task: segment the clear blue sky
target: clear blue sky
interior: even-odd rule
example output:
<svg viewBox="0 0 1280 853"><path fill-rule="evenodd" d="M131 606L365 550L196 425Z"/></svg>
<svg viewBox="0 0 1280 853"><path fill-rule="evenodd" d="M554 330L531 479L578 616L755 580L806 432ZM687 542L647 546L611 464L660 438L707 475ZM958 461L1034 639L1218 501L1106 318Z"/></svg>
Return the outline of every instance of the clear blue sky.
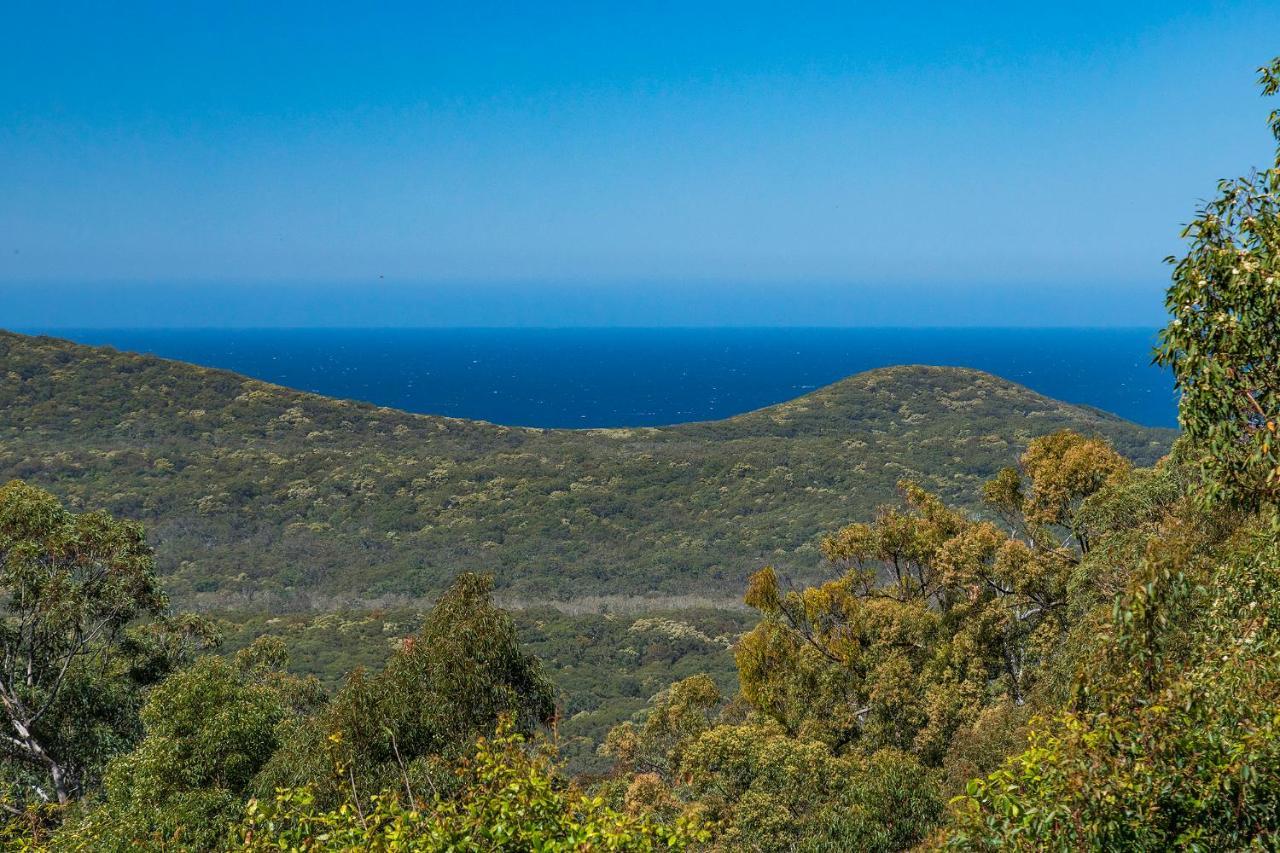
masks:
<svg viewBox="0 0 1280 853"><path fill-rule="evenodd" d="M1154 324L1179 228L1220 177L1266 163L1271 151L1253 69L1280 51L1280 2L869 3L686 3L138 4L8 3L0 14L0 326L171 325Z"/></svg>

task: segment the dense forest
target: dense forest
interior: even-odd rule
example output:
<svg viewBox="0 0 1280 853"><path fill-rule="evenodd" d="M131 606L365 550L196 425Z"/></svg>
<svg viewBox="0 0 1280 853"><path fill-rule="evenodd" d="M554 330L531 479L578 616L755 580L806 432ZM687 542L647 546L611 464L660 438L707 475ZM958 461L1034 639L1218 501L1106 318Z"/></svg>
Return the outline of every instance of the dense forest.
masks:
<svg viewBox="0 0 1280 853"><path fill-rule="evenodd" d="M1168 450L1174 432L1142 428L1104 413L1053 401L1007 381L968 369L909 367L872 371L778 406L722 421L657 429L535 430L412 414L292 391L225 372L52 339L0 333L0 410L0 482L17 477L51 491L74 510L101 509L145 525L164 587L176 605L214 618L230 652L268 634L284 642L293 670L334 687L354 668L380 669L390 646L411 631L453 576L467 570L494 575L497 602L513 609L521 639L543 657L561 708L560 747L573 772L605 773L610 763L595 751L610 727L639 712L666 683L693 672L708 672L726 692L737 686L730 646L754 623L740 596L748 575L767 562L798 584L827 575L819 544L826 531L894 499L897 480L908 478L978 511L980 484L1038 436L1065 427L1110 438L1130 458L1148 465Z"/></svg>
<svg viewBox="0 0 1280 853"><path fill-rule="evenodd" d="M1280 837L1280 166L1224 183L1191 223L1166 299L1170 318L1154 358L1172 369L1181 392L1181 436L1153 463L1098 430L1050 423L962 495L912 467L878 508L832 523L815 543L826 576L796 583L775 565L761 565L742 584L750 625L629 616L627 648L688 642L730 650L735 679L694 672L655 692L645 708L612 727L598 750L608 772L575 776L564 767L557 689L510 613L495 604L492 577L462 570L411 628L387 613L384 628L336 615L388 644L378 668L358 668L330 685L290 669L286 641L243 620L234 652L217 617L171 607L145 527L116 504L101 512L71 493L74 470L97 489L113 462L87 463L108 449L64 440L49 456L51 475L32 468L0 489L0 688L3 843L25 850L532 850L1275 849ZM80 439L134 432L133 460L148 436L172 452L142 409L129 426L83 409L88 396L64 416ZM794 439L785 407L745 418L777 424L772 454ZM9 352L48 348L66 353L65 372L78 376L74 350L58 343L8 340ZM205 444L229 455L248 451L252 437L211 432ZM85 350L106 397L114 387L104 363L131 357ZM835 442L827 466L856 469L863 448ZM23 442L56 434L9 406ZM284 390L266 389L282 412L310 411ZM1261 71L1266 95L1280 90L1280 59ZM865 387L921 374L907 369L862 378ZM652 442L744 427L729 420ZM141 378L114 394L166 393ZM51 389L57 380L14 371L23 383ZM833 390L798 407L820 415ZM426 418L417 428L448 433L448 423ZM212 385L242 380L209 372ZM981 432L952 437L981 444Z"/></svg>
<svg viewBox="0 0 1280 853"><path fill-rule="evenodd" d="M816 577L822 533L893 498L896 481L909 477L955 502L976 503L981 482L1013 458L1031 438L1064 427L1105 436L1136 462L1150 463L1167 451L1174 432L1143 428L1094 410L1062 404L990 375L958 368L895 368L865 373L785 404L721 421L671 427L581 431L524 429L418 415L297 392L220 371L57 340L0 333L0 479L25 479L58 494L72 509L96 508L146 524L167 589L184 607L298 610L395 605L436 596L461 571L492 572L504 600L515 603L663 598L679 605L736 601L745 578L766 560L797 577Z"/></svg>
<svg viewBox="0 0 1280 853"><path fill-rule="evenodd" d="M0 481L16 477L47 489L75 510L98 508L145 525L161 578L176 607L195 609L214 619L230 653L267 634L283 641L294 670L334 688L353 668L381 669L389 646L413 630L436 595L462 570L494 575L499 602L513 609L521 639L545 661L562 713L560 748L572 772L606 773L610 763L596 752L609 728L637 713L667 682L705 671L727 692L737 687L731 646L754 622L740 595L748 575L766 562L799 584L827 574L819 546L824 533L895 498L895 482L906 477L978 510L981 481L1006 464L1034 437L1064 427L1108 437L1136 461L1150 463L1168 450L1173 431L1146 429L1090 409L1062 404L995 377L970 370L917 367L875 370L778 406L718 422L633 430L528 430L406 413L291 391L220 371L56 340L0 333L6 376L0 378Z"/></svg>

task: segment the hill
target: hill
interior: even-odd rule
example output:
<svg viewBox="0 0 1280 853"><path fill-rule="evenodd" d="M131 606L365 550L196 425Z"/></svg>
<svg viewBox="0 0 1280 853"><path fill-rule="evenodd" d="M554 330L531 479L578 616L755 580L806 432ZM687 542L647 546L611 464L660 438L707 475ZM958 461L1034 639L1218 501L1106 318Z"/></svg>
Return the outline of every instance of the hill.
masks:
<svg viewBox="0 0 1280 853"><path fill-rule="evenodd" d="M1064 427L1105 436L1137 463L1150 463L1168 448L1173 432L1144 428L1094 409L1057 402L997 377L968 369L910 366L864 372L795 400L724 420L653 429L541 430L422 415L298 392L223 371L49 338L0 333L0 480L19 476L54 491L74 508L100 508L147 524L167 588L183 606L272 610L402 605L432 594L463 569L492 571L507 603L564 602L589 609L639 598L641 605L674 607L736 600L746 575L767 561L802 580L820 572L817 539L840 524L867 517L892 498L897 480L912 478L951 501L972 504L977 486L1036 436Z"/></svg>

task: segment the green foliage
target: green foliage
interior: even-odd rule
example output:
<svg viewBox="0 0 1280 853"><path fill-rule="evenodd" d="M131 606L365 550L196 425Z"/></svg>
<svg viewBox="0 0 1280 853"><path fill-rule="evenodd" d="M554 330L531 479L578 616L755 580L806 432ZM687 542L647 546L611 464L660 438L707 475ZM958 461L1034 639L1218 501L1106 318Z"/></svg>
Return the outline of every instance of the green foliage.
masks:
<svg viewBox="0 0 1280 853"><path fill-rule="evenodd" d="M6 785L5 800L12 806L54 797L61 803L69 802L93 782L110 756L129 747L138 733L137 713L143 689L213 639L208 624L194 617L163 618L167 601L155 577L151 554L140 525L115 520L103 513L71 514L48 492L15 480L0 488L0 704L4 733L0 738L0 777Z"/></svg>
<svg viewBox="0 0 1280 853"><path fill-rule="evenodd" d="M1183 233L1191 242L1185 255L1177 261L1165 304L1172 318L1162 335L1157 361L1173 368L1181 394L1180 423L1198 451L1198 459L1206 474L1205 497L1249 508L1280 500L1280 287L1280 147L1272 169L1219 183L1219 196L1206 204ZM1279 58L1260 70L1264 95L1274 95L1280 87ZM1271 129L1280 142L1280 111L1270 114Z"/></svg>
<svg viewBox="0 0 1280 853"><path fill-rule="evenodd" d="M1172 431L1144 429L1096 411L1058 403L987 374L954 368L893 368L862 374L790 402L722 421L656 429L536 430L412 414L292 391L219 371L48 339L0 333L0 476L29 477L76 507L100 507L144 523L156 533L158 567L175 601L209 610L273 612L425 606L461 571L493 572L504 602L524 607L552 600L584 600L596 609L676 609L733 603L749 571L766 561L799 580L818 579L820 535L893 499L897 480L912 479L951 502L976 505L979 483L1012 460L1031 438L1065 427L1105 436L1136 462L1149 463L1167 450Z"/></svg>
<svg viewBox="0 0 1280 853"><path fill-rule="evenodd" d="M689 744L682 766L683 786L679 793L694 803L687 812L710 826L714 849L778 851L795 849L888 851L909 848L930 830L942 814L943 802L936 779L913 758L893 750L881 750L869 756L835 755L825 743L790 736L772 723L717 726Z"/></svg>
<svg viewBox="0 0 1280 853"><path fill-rule="evenodd" d="M615 811L600 798L588 795L558 778L556 766L545 751L529 749L507 719L492 738L479 738L472 757L458 769L458 797L423 802L384 792L363 803L355 800L324 810L311 789L279 789L271 799L251 802L237 835L245 851L295 850L300 851L352 850L405 851L626 851L683 850L702 835L685 820L672 825Z"/></svg>
<svg viewBox="0 0 1280 853"><path fill-rule="evenodd" d="M395 650L382 671L368 676L357 670L322 712L287 727L282 746L262 770L253 786L264 798L277 788L310 787L321 808L333 808L348 798L359 802L388 790L441 791L453 760L480 734L491 731L501 715L511 715L519 731L529 733L553 716L553 689L545 679L538 661L520 649L513 621L491 602L492 579L463 573L428 614L420 631ZM332 773L335 765L344 768L340 777Z"/></svg>
<svg viewBox="0 0 1280 853"><path fill-rule="evenodd" d="M974 781L955 807L955 827L947 843L952 848L1209 850L1271 848L1280 836L1280 616L1280 524L1274 519L1255 521L1223 543L1179 529L1179 537L1153 539L1131 590L1115 607L1109 640L1082 671L1077 706L1035 723L1029 748L987 778Z"/></svg>
<svg viewBox="0 0 1280 853"><path fill-rule="evenodd" d="M240 819L251 781L279 745L278 733L284 720L318 709L324 697L317 682L281 673L285 660L279 641L263 640L230 659L206 656L166 680L151 692L141 714L145 735L135 750L111 761L104 780L102 801L80 818L71 820L54 838L51 847L64 850L130 850L146 847L192 850L219 849L231 825Z"/></svg>

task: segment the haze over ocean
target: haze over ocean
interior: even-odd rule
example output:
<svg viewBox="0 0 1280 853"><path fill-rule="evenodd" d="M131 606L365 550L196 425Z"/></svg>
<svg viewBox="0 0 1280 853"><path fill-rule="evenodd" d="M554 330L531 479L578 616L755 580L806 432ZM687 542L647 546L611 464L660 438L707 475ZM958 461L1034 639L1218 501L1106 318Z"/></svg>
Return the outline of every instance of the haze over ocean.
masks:
<svg viewBox="0 0 1280 853"><path fill-rule="evenodd" d="M623 329L22 329L230 370L298 389L418 412L534 427L601 427L646 426L722 418L794 398L859 371L899 364L961 365L987 371L1063 401L1093 406L1148 426L1176 426L1176 401L1169 373L1150 364L1155 331L1148 328L1063 329L965 328L793 328Z"/></svg>

